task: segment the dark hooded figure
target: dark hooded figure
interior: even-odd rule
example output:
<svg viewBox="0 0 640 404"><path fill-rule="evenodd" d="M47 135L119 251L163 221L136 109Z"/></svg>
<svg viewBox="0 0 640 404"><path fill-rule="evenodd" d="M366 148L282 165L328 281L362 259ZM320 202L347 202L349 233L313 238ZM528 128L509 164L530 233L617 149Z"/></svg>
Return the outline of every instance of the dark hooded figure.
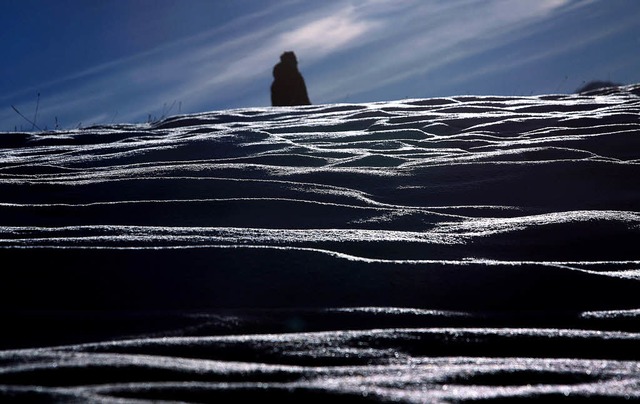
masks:
<svg viewBox="0 0 640 404"><path fill-rule="evenodd" d="M297 65L297 59L293 51L286 51L280 57L280 62L274 66L273 71L274 80L271 86L271 100L273 106L283 106L310 105L311 103L308 96L305 82L303 77L299 71Z"/></svg>

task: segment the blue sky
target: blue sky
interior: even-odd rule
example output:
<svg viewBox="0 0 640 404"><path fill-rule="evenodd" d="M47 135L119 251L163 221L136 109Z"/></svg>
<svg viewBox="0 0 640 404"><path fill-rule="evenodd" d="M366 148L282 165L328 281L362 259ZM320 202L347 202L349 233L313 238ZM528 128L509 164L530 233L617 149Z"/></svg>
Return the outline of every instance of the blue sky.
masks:
<svg viewBox="0 0 640 404"><path fill-rule="evenodd" d="M640 1L631 0L176 0L1 0L0 5L2 62L0 69L0 131L29 130L32 126L12 109L12 105L42 128L66 129L97 124L146 122L149 117L235 108L270 106L269 90L272 68L284 50L295 50L313 104L365 102L458 95L523 95L571 92L590 80L608 80L625 84L640 83Z"/></svg>

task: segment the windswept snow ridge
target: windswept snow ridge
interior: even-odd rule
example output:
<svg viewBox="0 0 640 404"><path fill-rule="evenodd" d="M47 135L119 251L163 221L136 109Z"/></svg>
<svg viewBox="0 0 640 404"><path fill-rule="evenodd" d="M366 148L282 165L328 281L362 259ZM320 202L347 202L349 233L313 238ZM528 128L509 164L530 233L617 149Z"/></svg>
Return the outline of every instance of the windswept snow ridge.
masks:
<svg viewBox="0 0 640 404"><path fill-rule="evenodd" d="M57 132L0 134L0 250L4 265L0 294L7 330L0 353L0 398L106 401L122 399L196 401L251 399L437 402L508 398L640 398L640 364L638 357L640 286L640 86L628 86L600 93L522 97L472 96L281 108L251 108L178 116L150 125L115 125Z"/></svg>

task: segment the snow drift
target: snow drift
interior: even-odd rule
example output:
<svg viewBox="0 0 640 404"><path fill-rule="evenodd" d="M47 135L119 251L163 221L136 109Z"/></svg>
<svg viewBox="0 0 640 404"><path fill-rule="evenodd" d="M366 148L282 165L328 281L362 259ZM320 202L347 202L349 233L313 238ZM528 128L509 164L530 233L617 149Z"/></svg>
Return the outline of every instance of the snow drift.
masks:
<svg viewBox="0 0 640 404"><path fill-rule="evenodd" d="M4 268L0 294L7 332L3 339L0 393L8 397L200 400L223 398L274 398L281 401L315 399L441 401L522 396L640 397L640 362L632 347L638 344L638 309L640 305L640 86L628 86L589 94L521 97L472 96L281 108L251 108L178 116L149 125L117 125L53 132L0 134L0 245Z"/></svg>

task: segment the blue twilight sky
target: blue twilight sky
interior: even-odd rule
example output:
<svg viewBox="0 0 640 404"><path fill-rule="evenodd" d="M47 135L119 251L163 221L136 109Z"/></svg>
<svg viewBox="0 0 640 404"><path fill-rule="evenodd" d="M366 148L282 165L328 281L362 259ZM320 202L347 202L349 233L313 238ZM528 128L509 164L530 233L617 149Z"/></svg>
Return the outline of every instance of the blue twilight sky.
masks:
<svg viewBox="0 0 640 404"><path fill-rule="evenodd" d="M550 93L570 93L590 80L608 80L625 84L640 83L640 0L145 0L0 0L0 39L3 62L0 67L0 131L27 130L33 127L13 110L13 106L44 129L58 126L63 129L106 123L142 123L153 117L243 107L270 106L269 90L272 68L284 50L295 50L313 104L363 102L469 94L478 95L524 95Z"/></svg>

